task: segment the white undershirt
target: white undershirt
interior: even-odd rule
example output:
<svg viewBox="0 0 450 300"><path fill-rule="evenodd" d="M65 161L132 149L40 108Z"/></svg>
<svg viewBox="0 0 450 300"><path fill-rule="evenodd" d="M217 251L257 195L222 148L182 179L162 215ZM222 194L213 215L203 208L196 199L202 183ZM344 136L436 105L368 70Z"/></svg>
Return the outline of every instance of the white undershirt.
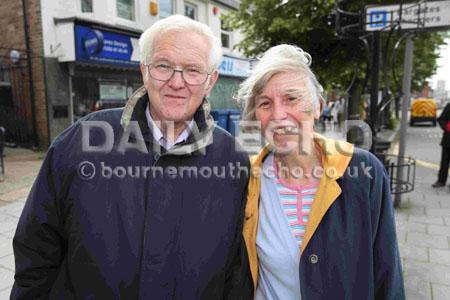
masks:
<svg viewBox="0 0 450 300"><path fill-rule="evenodd" d="M192 128L194 124L194 120L192 118L188 125L181 133L177 138L174 143L171 143L166 139L158 126L151 116L149 106L147 103L147 107L145 112L147 119L148 125L150 129L152 132L154 139L163 147L167 150L169 150L175 145L182 142L186 141Z"/></svg>

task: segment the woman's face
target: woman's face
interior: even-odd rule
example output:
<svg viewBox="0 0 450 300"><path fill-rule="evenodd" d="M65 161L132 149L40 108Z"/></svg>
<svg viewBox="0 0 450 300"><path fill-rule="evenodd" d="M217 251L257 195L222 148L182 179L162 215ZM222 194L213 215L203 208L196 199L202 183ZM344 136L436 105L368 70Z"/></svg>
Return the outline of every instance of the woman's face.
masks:
<svg viewBox="0 0 450 300"><path fill-rule="evenodd" d="M320 108L313 109L310 93L306 80L297 74L290 72L285 72L274 75L268 82L260 94L255 97L255 112L257 120L261 122L261 129L267 141L274 147L277 152L284 153L291 153L293 150L297 153L305 153L306 148L310 147L313 136L313 132L314 120L320 117Z"/></svg>

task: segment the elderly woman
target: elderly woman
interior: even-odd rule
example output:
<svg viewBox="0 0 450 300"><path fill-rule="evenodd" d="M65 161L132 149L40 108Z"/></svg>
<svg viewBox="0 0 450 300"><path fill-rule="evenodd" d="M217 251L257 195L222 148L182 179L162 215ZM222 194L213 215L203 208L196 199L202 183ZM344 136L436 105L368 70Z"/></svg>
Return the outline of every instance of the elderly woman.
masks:
<svg viewBox="0 0 450 300"><path fill-rule="evenodd" d="M268 143L253 161L251 178L249 183L248 200L245 212L244 234L256 299L404 299L404 293L401 266L396 238L393 208L387 175L381 163L370 153L345 142L337 142L314 133L314 121L319 118L322 88L310 68L311 56L300 48L289 45L279 45L268 50L259 62L251 76L242 84L238 95L245 103L244 114L247 120L259 121L262 133Z"/></svg>

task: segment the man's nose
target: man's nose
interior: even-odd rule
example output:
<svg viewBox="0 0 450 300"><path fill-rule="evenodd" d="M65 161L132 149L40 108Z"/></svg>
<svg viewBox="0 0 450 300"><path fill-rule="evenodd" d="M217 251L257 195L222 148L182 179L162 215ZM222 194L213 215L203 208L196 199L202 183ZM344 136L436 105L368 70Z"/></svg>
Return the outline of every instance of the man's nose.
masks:
<svg viewBox="0 0 450 300"><path fill-rule="evenodd" d="M174 89L180 89L186 86L184 85L186 84L182 75L182 71L180 70L174 70L174 72L172 76L169 81L169 86Z"/></svg>

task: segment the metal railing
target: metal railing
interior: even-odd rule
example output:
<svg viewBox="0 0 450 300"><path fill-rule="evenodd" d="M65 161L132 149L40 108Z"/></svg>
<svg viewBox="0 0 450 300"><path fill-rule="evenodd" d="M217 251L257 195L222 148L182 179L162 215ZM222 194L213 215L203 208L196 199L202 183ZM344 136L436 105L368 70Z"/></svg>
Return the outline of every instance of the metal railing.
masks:
<svg viewBox="0 0 450 300"><path fill-rule="evenodd" d="M415 187L415 178L416 160L409 156L401 156L390 154L381 153L377 153L376 156L380 159L384 166L388 174L390 181L391 194L398 194L407 193L413 191ZM397 178L398 174L402 174L401 178ZM401 169L401 172L397 172Z"/></svg>

